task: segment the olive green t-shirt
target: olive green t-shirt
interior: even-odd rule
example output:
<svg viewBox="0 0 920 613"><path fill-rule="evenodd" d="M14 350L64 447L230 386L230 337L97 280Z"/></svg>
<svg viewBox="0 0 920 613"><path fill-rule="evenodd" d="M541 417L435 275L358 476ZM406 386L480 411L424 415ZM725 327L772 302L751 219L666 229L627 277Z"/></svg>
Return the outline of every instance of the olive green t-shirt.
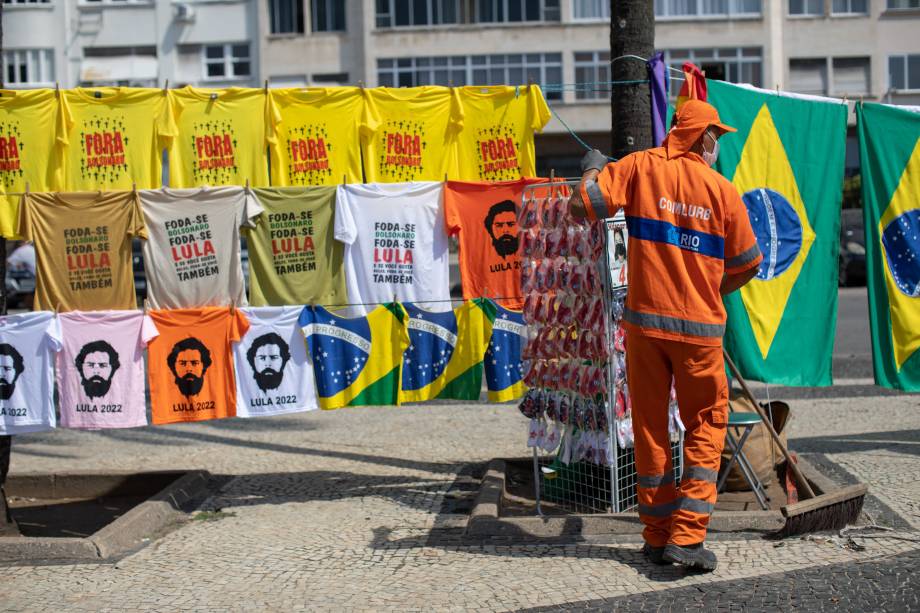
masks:
<svg viewBox="0 0 920 613"><path fill-rule="evenodd" d="M339 305L347 303L343 263L343 245L333 238L336 186L317 186L311 187L267 188L253 190L265 210L255 228L246 229L250 263L250 304L254 306L274 306L316 304L325 305Z"/></svg>
<svg viewBox="0 0 920 613"><path fill-rule="evenodd" d="M36 256L36 287L34 305L35 310L72 311L131 309L137 308L132 263L132 237L146 238L146 231L137 193L130 191L31 193L25 195L20 208L19 233L25 240L34 241Z"/></svg>

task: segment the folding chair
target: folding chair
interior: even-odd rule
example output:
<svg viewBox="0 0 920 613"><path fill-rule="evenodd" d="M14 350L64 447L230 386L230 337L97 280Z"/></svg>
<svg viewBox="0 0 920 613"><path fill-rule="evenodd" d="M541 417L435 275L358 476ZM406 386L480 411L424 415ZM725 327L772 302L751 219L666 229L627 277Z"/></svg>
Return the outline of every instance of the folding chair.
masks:
<svg viewBox="0 0 920 613"><path fill-rule="evenodd" d="M763 510L770 509L767 503L768 497L763 486L743 452L743 446L755 426L762 421L757 413L732 411L728 416L728 425L726 433L726 444L732 452L730 459L717 485L717 492L721 493L731 469L736 460L745 479L750 486ZM736 439L737 432L741 432L740 437ZM735 428L735 435L731 432Z"/></svg>

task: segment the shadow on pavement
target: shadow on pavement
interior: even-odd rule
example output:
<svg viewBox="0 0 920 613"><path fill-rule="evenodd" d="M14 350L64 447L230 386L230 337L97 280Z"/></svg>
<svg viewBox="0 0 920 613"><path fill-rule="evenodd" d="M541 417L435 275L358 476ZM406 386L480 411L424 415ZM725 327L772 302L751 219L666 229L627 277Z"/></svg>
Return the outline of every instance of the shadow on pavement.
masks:
<svg viewBox="0 0 920 613"><path fill-rule="evenodd" d="M358 474L341 471L312 471L308 472L270 473L244 475L218 475L225 483L224 487L212 497L207 506L223 509L248 506L295 503L315 501L331 501L377 497L386 499L401 506L427 512L438 509L439 499L453 482L453 478L433 479L407 475L378 475Z"/></svg>
<svg viewBox="0 0 920 613"><path fill-rule="evenodd" d="M839 435L795 438L790 441L796 451L833 454L843 452L851 453L865 451L882 450L915 455L920 455L920 429Z"/></svg>
<svg viewBox="0 0 920 613"><path fill-rule="evenodd" d="M592 542L581 537L537 538L523 532L516 534L510 532L503 536L477 540L469 537L451 536L451 531L459 535L458 530L432 531L430 535L392 539L393 530L386 527L374 528L370 547L379 550L392 550L421 547L440 548L450 551L461 547L464 552L499 557L525 559L532 558L549 559L553 558L602 560L627 565L650 581L661 582L676 581L697 573L675 565L657 566L648 561L642 552L642 544L637 535L624 542L608 543ZM579 518L571 518L573 522L580 523Z"/></svg>

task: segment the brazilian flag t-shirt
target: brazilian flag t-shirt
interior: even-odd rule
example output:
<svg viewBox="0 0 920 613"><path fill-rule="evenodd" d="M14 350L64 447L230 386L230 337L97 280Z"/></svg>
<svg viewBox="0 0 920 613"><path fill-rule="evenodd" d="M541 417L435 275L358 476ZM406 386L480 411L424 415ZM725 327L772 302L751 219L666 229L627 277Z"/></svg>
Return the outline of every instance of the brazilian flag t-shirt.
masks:
<svg viewBox="0 0 920 613"><path fill-rule="evenodd" d="M410 344L403 357L402 388L402 400L409 402L420 402L437 398L444 399L478 400L481 392L483 357L489 342L495 310L493 302L485 300L470 300L456 309L442 312L430 312L410 303L404 305L409 317L408 324Z"/></svg>
<svg viewBox="0 0 920 613"><path fill-rule="evenodd" d="M340 317L319 306L308 306L303 309L298 322L306 339L309 356L312 361L320 407L326 409L365 405L397 405L401 403L400 384L403 353L409 344L406 312L398 303L377 306L365 316L353 318Z"/></svg>
<svg viewBox="0 0 920 613"><path fill-rule="evenodd" d="M509 310L492 302L495 307L495 312L491 336L484 360L489 400L493 402L506 402L523 396L525 389L522 370L521 353L525 325L522 312Z"/></svg>

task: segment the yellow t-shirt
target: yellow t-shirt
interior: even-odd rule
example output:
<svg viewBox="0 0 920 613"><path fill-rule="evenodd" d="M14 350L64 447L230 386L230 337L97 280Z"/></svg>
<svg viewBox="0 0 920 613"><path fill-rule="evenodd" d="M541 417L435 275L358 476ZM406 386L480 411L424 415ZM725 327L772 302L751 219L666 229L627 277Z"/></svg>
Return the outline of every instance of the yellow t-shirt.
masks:
<svg viewBox="0 0 920 613"><path fill-rule="evenodd" d="M367 182L443 181L446 174L452 178L456 175L455 151L456 139L462 117L459 99L452 89L440 86L425 86L412 88L377 88L365 90L366 113L361 125L364 168Z"/></svg>
<svg viewBox="0 0 920 613"><path fill-rule="evenodd" d="M178 133L169 150L169 183L171 187L184 188L204 186L244 185L248 179L253 187L268 186L267 146L275 139L275 129L280 119L264 89L233 88L223 89L205 89L188 86L181 89L170 91L170 102Z"/></svg>
<svg viewBox="0 0 920 613"><path fill-rule="evenodd" d="M171 120L166 94L161 89L116 87L78 88L61 92L62 133L58 136L63 144L59 168L61 189L68 191L131 190L136 183L137 189L159 188L162 182L162 152L169 144L175 134L175 127Z"/></svg>
<svg viewBox="0 0 920 613"><path fill-rule="evenodd" d="M0 196L0 235L9 238L18 238L17 229L18 210L20 195L5 195L23 192L28 181L30 191L43 192L58 188L54 181L56 123L59 118L59 105L54 90L43 89L39 90L0 90Z"/></svg>
<svg viewBox="0 0 920 613"><path fill-rule="evenodd" d="M457 88L463 114L463 128L458 135L457 158L460 181L505 181L536 176L534 140L534 132L540 132L552 116L540 89L535 86L518 87L510 86L468 86Z"/></svg>
<svg viewBox="0 0 920 613"><path fill-rule="evenodd" d="M364 101L360 88L348 87L335 88L277 89L270 92L274 105L281 117L277 130L277 139L271 148L272 154L271 163L273 186L303 186L336 185L345 179L349 183L361 183L362 179L359 139L359 127L364 111Z"/></svg>

